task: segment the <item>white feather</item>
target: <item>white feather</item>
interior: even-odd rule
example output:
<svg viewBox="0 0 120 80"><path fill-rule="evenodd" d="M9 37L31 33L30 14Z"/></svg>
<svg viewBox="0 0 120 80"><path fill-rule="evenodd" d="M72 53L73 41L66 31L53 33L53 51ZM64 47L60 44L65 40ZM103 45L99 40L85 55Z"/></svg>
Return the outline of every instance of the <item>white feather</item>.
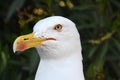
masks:
<svg viewBox="0 0 120 80"><path fill-rule="evenodd" d="M51 40L43 42L44 46L36 47L41 59L38 68L36 75L35 80L84 80L83 68L82 61L81 48L80 37L75 25L72 21L66 18L59 16L53 16L51 17L46 18L42 20L41 20L35 24L33 32L35 32L34 38L35 37L52 37L57 39L55 41ZM61 31L59 32L53 29L56 24L61 24L63 26Z"/></svg>

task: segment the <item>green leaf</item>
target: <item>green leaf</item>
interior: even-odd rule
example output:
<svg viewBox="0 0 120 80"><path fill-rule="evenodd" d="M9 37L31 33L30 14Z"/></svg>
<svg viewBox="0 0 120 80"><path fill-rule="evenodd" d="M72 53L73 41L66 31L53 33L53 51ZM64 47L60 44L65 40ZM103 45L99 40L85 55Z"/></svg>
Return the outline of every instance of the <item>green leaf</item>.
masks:
<svg viewBox="0 0 120 80"><path fill-rule="evenodd" d="M97 52L93 53L97 55L95 58L96 59L92 59L95 60L90 64L86 74L89 78L94 80L98 74L102 72L104 63L105 61L106 54L108 49L108 42L104 42L106 43L100 45Z"/></svg>
<svg viewBox="0 0 120 80"><path fill-rule="evenodd" d="M108 48L108 42L105 42L102 46L100 50L99 49L99 54L96 61L96 68L99 69L103 68L104 62L105 62L105 58Z"/></svg>
<svg viewBox="0 0 120 80"><path fill-rule="evenodd" d="M95 9L95 5L91 4L85 4L83 5L74 7L73 10L81 11L86 10L90 10Z"/></svg>
<svg viewBox="0 0 120 80"><path fill-rule="evenodd" d="M98 25L96 23L92 23L90 24L82 24L77 26L79 30L86 29L97 28L96 26Z"/></svg>
<svg viewBox="0 0 120 80"><path fill-rule="evenodd" d="M120 9L120 2L116 0L110 0L112 3Z"/></svg>
<svg viewBox="0 0 120 80"><path fill-rule="evenodd" d="M112 30L114 31L118 30L116 31L120 30L120 20L117 20L117 19L113 22L112 26Z"/></svg>
<svg viewBox="0 0 120 80"><path fill-rule="evenodd" d="M99 46L95 46L91 47L88 57L89 58L91 59L93 56L98 47Z"/></svg>
<svg viewBox="0 0 120 80"><path fill-rule="evenodd" d="M112 39L118 51L119 50L120 52L120 40L114 38Z"/></svg>
<svg viewBox="0 0 120 80"><path fill-rule="evenodd" d="M36 50L37 49L31 49L30 55L31 53L30 58L30 64L29 65L30 69L30 73L31 73L35 72L37 67L38 67L39 61L39 56Z"/></svg>
<svg viewBox="0 0 120 80"><path fill-rule="evenodd" d="M25 1L26 0L14 0L10 7L9 8L8 13L5 19L6 22L9 22L10 19L16 10L18 7L18 9L22 7Z"/></svg>
<svg viewBox="0 0 120 80"><path fill-rule="evenodd" d="M0 57L1 55L1 59L2 63L1 61L0 73L0 75L5 68L6 68L7 62L7 58L4 52L2 50Z"/></svg>

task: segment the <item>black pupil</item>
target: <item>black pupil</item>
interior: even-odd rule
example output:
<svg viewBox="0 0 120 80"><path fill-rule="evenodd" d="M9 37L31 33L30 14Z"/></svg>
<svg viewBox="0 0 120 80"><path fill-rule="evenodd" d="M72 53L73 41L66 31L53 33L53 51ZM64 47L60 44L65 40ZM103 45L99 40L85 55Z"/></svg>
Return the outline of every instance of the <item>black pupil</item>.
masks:
<svg viewBox="0 0 120 80"><path fill-rule="evenodd" d="M60 25L56 25L58 26L55 28L60 29Z"/></svg>

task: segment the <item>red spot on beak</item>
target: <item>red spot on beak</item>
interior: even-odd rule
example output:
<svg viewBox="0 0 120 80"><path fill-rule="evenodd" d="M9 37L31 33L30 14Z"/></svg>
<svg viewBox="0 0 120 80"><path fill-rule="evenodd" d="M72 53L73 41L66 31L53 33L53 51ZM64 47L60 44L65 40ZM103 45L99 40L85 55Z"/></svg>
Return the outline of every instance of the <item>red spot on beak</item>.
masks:
<svg viewBox="0 0 120 80"><path fill-rule="evenodd" d="M17 43L18 47L17 45L17 50L22 51L24 51L26 48L27 47L25 43L23 42L19 42Z"/></svg>

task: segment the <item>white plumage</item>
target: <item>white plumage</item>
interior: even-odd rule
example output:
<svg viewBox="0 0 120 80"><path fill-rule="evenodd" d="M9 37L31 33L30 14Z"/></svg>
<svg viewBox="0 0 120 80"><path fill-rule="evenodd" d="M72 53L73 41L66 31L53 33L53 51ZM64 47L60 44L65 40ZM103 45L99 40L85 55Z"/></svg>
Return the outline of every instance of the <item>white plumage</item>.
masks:
<svg viewBox="0 0 120 80"><path fill-rule="evenodd" d="M59 16L53 16L51 17L46 18L42 20L41 20L35 24L33 31L34 35L34 38L44 37L45 38L53 38L56 40L49 40L43 41L41 46L36 46L38 52L40 56L40 60L41 59L39 64L35 78L35 80L84 80L83 68L82 61L81 47L80 38L79 34L74 23L70 20L66 18ZM56 24L61 26L58 26L58 29L55 29ZM60 27L60 30L59 28Z"/></svg>

